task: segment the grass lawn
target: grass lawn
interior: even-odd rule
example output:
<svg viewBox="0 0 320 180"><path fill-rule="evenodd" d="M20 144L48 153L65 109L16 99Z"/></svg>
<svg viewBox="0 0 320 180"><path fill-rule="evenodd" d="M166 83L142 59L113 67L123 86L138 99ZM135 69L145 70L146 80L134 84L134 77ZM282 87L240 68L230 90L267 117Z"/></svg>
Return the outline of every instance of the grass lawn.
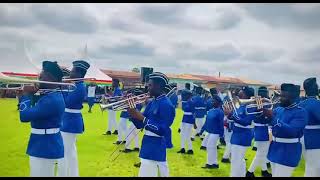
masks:
<svg viewBox="0 0 320 180"><path fill-rule="evenodd" d="M106 176L129 177L138 175L138 168L133 167L133 164L139 162L138 154L137 152L125 154L121 154L116 161L111 163L110 154L117 146L113 144L117 139L116 135L109 136L101 135L105 132L107 125L107 112L101 113L99 106L95 105L93 109L93 113L88 113L88 105L84 104L83 114L85 123L85 130L84 134L78 136L78 140L77 144L79 165L80 171L80 176ZM0 99L0 138L1 136L0 149L0 176L29 176L29 157L25 154L30 132L30 124L20 122L15 99ZM182 111L177 109L176 118L172 127L174 148L167 151L168 157L167 157L170 170L170 176L191 176L196 177L200 176L209 177L217 176L224 177L229 176L230 168L230 164L220 163L224 150L224 146L218 150L218 156L220 169L214 170L206 170L201 168L206 162L206 151L200 151L201 140L198 137L193 143L194 155L183 155L175 153L180 149L180 135L177 131L180 125L182 116ZM295 171L293 176L303 176L304 172L304 162L302 160L299 166ZM248 168L255 154L250 147L246 154ZM260 176L260 169L256 169L256 176ZM120 113L117 113L118 121Z"/></svg>

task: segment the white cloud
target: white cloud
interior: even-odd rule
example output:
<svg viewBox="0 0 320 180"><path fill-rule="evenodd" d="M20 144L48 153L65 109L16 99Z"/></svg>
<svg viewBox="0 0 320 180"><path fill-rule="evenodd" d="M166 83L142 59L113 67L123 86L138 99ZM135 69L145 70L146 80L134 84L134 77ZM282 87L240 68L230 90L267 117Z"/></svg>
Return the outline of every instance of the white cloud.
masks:
<svg viewBox="0 0 320 180"><path fill-rule="evenodd" d="M27 46L34 61L39 64L45 58L59 61L61 64L70 66L72 61L78 57L77 52L87 44L90 57L99 68L129 70L134 67L149 66L166 73L194 73L210 75L217 75L219 71L224 75L244 77L273 83L292 82L301 84L303 80L309 76L319 76L318 68L320 64L319 57L320 38L319 5L315 4L267 4L198 4L86 4L1 4L0 9L0 51L1 61L0 70L21 71L27 71L29 64L24 52L23 41L27 41Z"/></svg>

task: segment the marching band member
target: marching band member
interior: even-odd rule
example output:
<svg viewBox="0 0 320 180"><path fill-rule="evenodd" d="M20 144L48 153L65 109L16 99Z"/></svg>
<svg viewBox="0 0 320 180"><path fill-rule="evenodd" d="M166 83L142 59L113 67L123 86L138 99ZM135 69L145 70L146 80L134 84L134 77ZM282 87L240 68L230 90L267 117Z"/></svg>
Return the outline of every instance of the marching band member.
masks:
<svg viewBox="0 0 320 180"><path fill-rule="evenodd" d="M268 122L266 120L267 117L262 114L258 115L257 115L256 119L254 119L254 140L256 145L257 151L255 157L252 162L247 172L246 176L249 177L254 177L254 172L257 166L261 166L261 173L263 177L271 177L271 175L268 171L267 166L267 156L270 143L269 140ZM269 99L268 95L268 91L266 87L260 87L258 90L258 95L262 98L267 98Z"/></svg>
<svg viewBox="0 0 320 180"><path fill-rule="evenodd" d="M126 135L127 139L125 141L125 149L123 151L124 153L128 153L134 151L139 151L139 136L137 135L139 132L139 131L132 122L132 119L128 113L129 121L129 128ZM141 90L135 89L133 93L136 96L142 94ZM133 137L134 139L134 148L132 151L129 147L131 143L130 140L131 142ZM137 110L140 112L143 106L142 104L137 104L136 107Z"/></svg>
<svg viewBox="0 0 320 180"><path fill-rule="evenodd" d="M150 96L155 98L150 102L148 103L143 113L141 113L135 109L128 109L128 112L132 118L132 121L138 129L145 128L145 135L143 136L140 153L141 164L139 173L139 177L157 177L158 171L162 172L162 176L169 176L169 172L166 155L166 141L165 137L168 132L170 132L170 125L173 121L175 116L175 110L173 106L168 97L167 98L163 92L166 84L168 84L168 78L163 73L155 72L149 75L149 84L148 82Z"/></svg>
<svg viewBox="0 0 320 180"><path fill-rule="evenodd" d="M172 139L172 132L170 127L168 133L167 132L165 136L166 144L167 149L169 149L173 148ZM167 84L164 89L164 93L167 94L171 91L174 87L173 87L168 84ZM169 125L170 126L171 126L173 122ZM170 98L170 102L172 102L171 100ZM173 104L173 103L171 104L175 107Z"/></svg>
<svg viewBox="0 0 320 180"><path fill-rule="evenodd" d="M251 142L253 138L252 123L256 116L252 115L248 115L245 113L246 107L247 106L242 104L236 111L237 111L238 117L235 112L229 113L231 112L226 111L226 114L229 114L228 119L230 119L234 121L233 133L232 132L231 141L231 177L245 177L246 173L246 164L244 156L247 149L247 148L251 146ZM244 87L239 93L239 98L242 99L250 99L250 97L254 96L254 92L253 88L248 87Z"/></svg>
<svg viewBox="0 0 320 180"><path fill-rule="evenodd" d="M64 151L63 142L59 128L60 128L62 116L65 108L64 100L62 94L58 91L52 92L48 91L42 93L40 98L34 106L31 105L31 97L36 91L34 87L26 86L25 85L23 93L19 100L20 106L20 118L21 122L31 122L31 133L28 145L27 152L29 156L30 166L30 176L41 176L43 177L54 176L54 171L55 161L64 157ZM39 79L40 81L61 82L63 74L60 68L56 62L44 61L42 65L43 70L40 74ZM40 89L55 89L59 87L58 85L44 84L40 84Z"/></svg>
<svg viewBox="0 0 320 180"><path fill-rule="evenodd" d="M83 118L81 112L82 107L83 109L83 103L87 95L86 89L85 85L83 81L78 81L74 84L76 85L76 89L70 92L64 92L66 108L62 119L62 125L61 129L62 133L64 148L65 148L64 157L61 161L58 161L58 172L59 176L79 176L78 161L77 155L76 140L77 134L82 134L84 131L84 125ZM82 60L78 60L73 62L73 69L71 70L70 77L72 79L80 78L84 78L87 71L90 66L88 63Z"/></svg>
<svg viewBox="0 0 320 180"><path fill-rule="evenodd" d="M318 138L320 137L320 102L317 98L318 92L318 86L315 78L309 78L304 81L303 86L306 94L306 98L304 101L300 102L299 106L303 107L308 113L308 122L304 130L304 146L305 150L304 154L305 164L305 177L320 177L320 164L318 160L315 160L316 157L320 157L320 143Z"/></svg>
<svg viewBox="0 0 320 180"><path fill-rule="evenodd" d="M122 112L121 110L120 117L120 121L118 127L118 140L113 144L117 144L118 145L122 143L126 143L125 134L126 136L127 128L127 122L129 118L129 114L128 114L127 110L123 110Z"/></svg>
<svg viewBox="0 0 320 180"><path fill-rule="evenodd" d="M217 88L212 88L208 91L210 91L211 96L208 97L206 104L207 106L206 105L206 110L207 112L214 108L213 103L213 98L212 98L213 96L218 94L217 90L215 89ZM202 141L201 145L200 150L206 150L207 143L208 141L209 135L206 131L205 128L202 134L201 132L200 135Z"/></svg>
<svg viewBox="0 0 320 180"><path fill-rule="evenodd" d="M192 99L192 92L190 91L186 91L185 94L186 102L184 102L183 107L184 114L183 116L181 128L181 149L176 153L185 153L185 143L187 143L188 149L187 154L193 154L191 137L192 129L195 125L196 127L195 120L195 107L194 102Z"/></svg>
<svg viewBox="0 0 320 180"><path fill-rule="evenodd" d="M189 90L191 93L190 87L190 83L185 83L185 90L184 88L181 92L181 103L182 111L184 111L184 108L183 108L186 101L187 101L186 96L186 94L189 94ZM179 134L181 132L181 128L182 124L181 123L179 130L178 129Z"/></svg>
<svg viewBox="0 0 320 180"><path fill-rule="evenodd" d="M231 147L231 140L233 124L233 120L228 119L226 115L224 118L224 137L226 142L226 146L224 152L223 157L221 161L223 163L230 163Z"/></svg>
<svg viewBox="0 0 320 180"><path fill-rule="evenodd" d="M296 101L299 96L300 91L300 87L292 84L288 84L284 83L281 87L280 107L273 110L264 109L264 114L270 119L272 119L271 123L272 127L272 140L267 156L271 163L273 177L290 177L293 171L298 165L301 158L302 150L302 146L300 140L303 135L303 131L307 123L308 114L306 110L302 108L297 105Z"/></svg>
<svg viewBox="0 0 320 180"><path fill-rule="evenodd" d="M87 99L89 107L89 111L87 112L91 113L92 108L95 102L95 95L96 87L94 83L91 83L88 87L88 91L87 95L88 93Z"/></svg>
<svg viewBox="0 0 320 180"><path fill-rule="evenodd" d="M170 100L176 109L178 106L178 97L176 93L177 92L175 92L171 95ZM172 88L177 88L177 87L176 83L171 83L170 86Z"/></svg>
<svg viewBox="0 0 320 180"><path fill-rule="evenodd" d="M221 106L222 105L222 101L219 96L215 95L213 97L213 104L214 108L209 111L204 125L200 131L204 131L204 129L208 132L209 136L207 146L207 164L203 167L201 168L208 168L210 169L215 168L219 168L217 154L217 143L219 139L219 137L223 136L224 131L223 128L223 123L224 113Z"/></svg>
<svg viewBox="0 0 320 180"><path fill-rule="evenodd" d="M114 111L110 108L108 111L108 125L106 133L103 135L111 135L111 132L114 128L115 130L112 134L118 134L116 118L116 111ZM112 82L112 87L114 90L111 96L112 97L118 96L122 96L122 92L120 88L119 87L119 80L117 79L113 79Z"/></svg>
<svg viewBox="0 0 320 180"><path fill-rule="evenodd" d="M204 123L206 114L207 112L207 105L204 98L202 97L201 96L203 89L202 87L197 87L196 90L196 96L193 97L193 99L195 107L195 124L196 122L197 129L195 129L195 132L192 137L194 138L194 136L200 136L200 132Z"/></svg>

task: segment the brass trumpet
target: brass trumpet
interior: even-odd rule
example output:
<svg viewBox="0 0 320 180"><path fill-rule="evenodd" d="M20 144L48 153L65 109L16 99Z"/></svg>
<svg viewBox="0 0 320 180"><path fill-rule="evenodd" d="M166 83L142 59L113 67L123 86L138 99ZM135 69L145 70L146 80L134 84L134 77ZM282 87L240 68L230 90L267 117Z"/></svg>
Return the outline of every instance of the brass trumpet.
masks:
<svg viewBox="0 0 320 180"><path fill-rule="evenodd" d="M129 108L136 108L134 107L138 104L140 104L146 101L146 99L150 97L147 93L136 96L132 96L130 95L126 97L120 97L122 98L126 98L119 101L113 103L107 104L100 104L100 107L102 111L106 110L106 109L110 108L115 111L120 111Z"/></svg>
<svg viewBox="0 0 320 180"><path fill-rule="evenodd" d="M246 108L246 112L244 112L248 115L256 114L260 114L263 113L262 109L267 109L272 110L274 105L280 103L279 99L272 101L272 100L267 98L263 98L259 96L257 96L250 99L239 99L239 102L242 104L247 104Z"/></svg>
<svg viewBox="0 0 320 180"><path fill-rule="evenodd" d="M127 96L120 96L119 99L122 99L113 103L107 104L100 104L101 111L103 111L109 108L110 108L115 111L120 111L124 110L128 108L135 108L137 104L141 104L145 102L151 96L147 93L146 93L139 95L135 96L131 95L131 94ZM176 87L172 89L165 95L168 97L172 96L177 89ZM115 97L111 97L111 99L113 98Z"/></svg>

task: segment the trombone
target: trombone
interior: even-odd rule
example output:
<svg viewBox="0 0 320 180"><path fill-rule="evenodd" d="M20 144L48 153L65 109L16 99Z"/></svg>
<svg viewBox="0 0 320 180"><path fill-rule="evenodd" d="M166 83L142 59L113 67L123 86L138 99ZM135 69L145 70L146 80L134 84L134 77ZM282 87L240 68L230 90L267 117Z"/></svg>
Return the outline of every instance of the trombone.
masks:
<svg viewBox="0 0 320 180"><path fill-rule="evenodd" d="M71 83L56 82L44 81L37 80L33 80L22 78L10 77L0 72L0 82L7 84L5 88L0 88L3 90L23 90L24 86L29 85L33 86L36 84L47 84L63 86L68 87L68 90L72 89L73 91L76 87L75 84ZM55 89L39 89L39 91L58 91ZM20 85L19 87L10 88L9 85L9 84L13 84Z"/></svg>

